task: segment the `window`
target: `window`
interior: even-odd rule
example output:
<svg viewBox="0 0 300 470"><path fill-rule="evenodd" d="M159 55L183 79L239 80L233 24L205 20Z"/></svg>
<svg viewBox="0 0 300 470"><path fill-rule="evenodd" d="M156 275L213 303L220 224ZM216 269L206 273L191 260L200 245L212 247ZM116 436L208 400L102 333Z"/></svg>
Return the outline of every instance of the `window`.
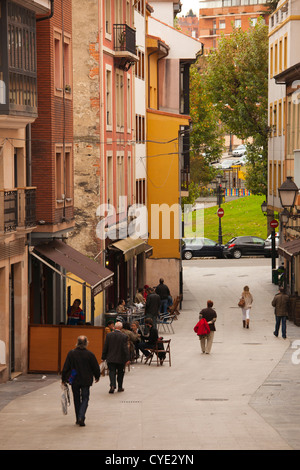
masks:
<svg viewBox="0 0 300 470"><path fill-rule="evenodd" d="M136 10L137 11L142 15L144 16L145 2L145 0L136 0L134 4L134 6Z"/></svg>
<svg viewBox="0 0 300 470"><path fill-rule="evenodd" d="M56 147L55 172L56 200L58 205L62 203L65 199L66 203L72 202L73 198L73 180L72 147L70 144L65 147L65 154L62 145L57 145Z"/></svg>
<svg viewBox="0 0 300 470"><path fill-rule="evenodd" d="M288 50L288 42L287 35L284 36L283 53L283 66L285 70L288 66L287 64Z"/></svg>
<svg viewBox="0 0 300 470"><path fill-rule="evenodd" d="M279 72L282 72L282 67L283 61L282 63L283 56L282 58L283 52L283 48L282 39L280 39L279 42Z"/></svg>
<svg viewBox="0 0 300 470"><path fill-rule="evenodd" d="M269 190L269 194L272 195L272 162L269 162L269 185L268 183Z"/></svg>
<svg viewBox="0 0 300 470"><path fill-rule="evenodd" d="M123 0L115 0L115 24L123 24Z"/></svg>
<svg viewBox="0 0 300 470"><path fill-rule="evenodd" d="M257 23L257 18L255 17L256 18L251 18L250 21L251 26L255 26Z"/></svg>
<svg viewBox="0 0 300 470"><path fill-rule="evenodd" d="M112 128L112 73L111 69L107 68L106 71L106 128L109 130L113 129Z"/></svg>
<svg viewBox="0 0 300 470"><path fill-rule="evenodd" d="M273 76L274 59L273 54L273 45L271 45L270 50L270 78L274 77Z"/></svg>
<svg viewBox="0 0 300 470"><path fill-rule="evenodd" d="M277 187L280 188L281 184L281 162L278 162L278 170L277 174L278 178Z"/></svg>
<svg viewBox="0 0 300 470"><path fill-rule="evenodd" d="M110 36L112 31L111 28L111 0L105 0L105 30L106 36Z"/></svg>
<svg viewBox="0 0 300 470"><path fill-rule="evenodd" d="M56 96L64 96L67 98L71 98L72 88L72 72L71 49L71 36L65 33L64 36L61 30L54 29L54 92Z"/></svg>
<svg viewBox="0 0 300 470"><path fill-rule="evenodd" d="M277 193L277 185L276 187L277 181L277 163L275 160L273 163L273 194L276 195Z"/></svg>
<svg viewBox="0 0 300 470"><path fill-rule="evenodd" d="M128 205L131 205L131 195L132 197L131 182L132 182L131 175L132 168L131 161L131 156L132 155L128 154L127 161L127 191Z"/></svg>
<svg viewBox="0 0 300 470"><path fill-rule="evenodd" d="M219 29L225 29L225 20L220 20L219 23Z"/></svg>
<svg viewBox="0 0 300 470"><path fill-rule="evenodd" d="M124 176L124 155L118 155L117 158L116 180L117 184L117 210L119 213L124 211L126 208L124 204L125 191L124 184L125 179Z"/></svg>
<svg viewBox="0 0 300 470"><path fill-rule="evenodd" d="M274 103L273 114L274 112L273 121L273 135L276 136L277 136L277 102Z"/></svg>
<svg viewBox="0 0 300 470"><path fill-rule="evenodd" d="M130 133L131 131L132 124L131 123L131 83L131 79L129 75L127 78L127 104L126 108L127 112L127 132Z"/></svg>
<svg viewBox="0 0 300 470"><path fill-rule="evenodd" d="M145 116L140 115L136 115L136 142L139 143L144 143L145 141Z"/></svg>
<svg viewBox="0 0 300 470"><path fill-rule="evenodd" d="M278 72L278 42L276 41L274 45L274 74L276 75Z"/></svg>
<svg viewBox="0 0 300 470"><path fill-rule="evenodd" d="M113 187L114 189L113 180L114 182L113 175L113 159L112 155L108 155L107 158L107 202L109 205L113 205Z"/></svg>
<svg viewBox="0 0 300 470"><path fill-rule="evenodd" d="M135 64L135 74L136 78L139 78L143 80L145 79L145 71L144 73L145 67L145 53L141 51L139 49L137 54L139 59Z"/></svg>
<svg viewBox="0 0 300 470"><path fill-rule="evenodd" d="M145 179L140 179L136 180L136 204L140 204L145 205L146 201L146 183Z"/></svg>
<svg viewBox="0 0 300 470"><path fill-rule="evenodd" d="M279 100L278 105L278 135L281 135L282 133L282 100Z"/></svg>
<svg viewBox="0 0 300 470"><path fill-rule="evenodd" d="M273 133L272 135L273 127L272 129L273 123L273 106L274 105L270 104L269 111L269 121L270 133L270 137L272 137Z"/></svg>
<svg viewBox="0 0 300 470"><path fill-rule="evenodd" d="M115 78L116 82L116 122L117 130L119 131L123 131L124 127L124 76L122 71L117 70Z"/></svg>
<svg viewBox="0 0 300 470"><path fill-rule="evenodd" d="M235 28L240 28L241 26L241 19L235 19L234 26L235 24Z"/></svg>

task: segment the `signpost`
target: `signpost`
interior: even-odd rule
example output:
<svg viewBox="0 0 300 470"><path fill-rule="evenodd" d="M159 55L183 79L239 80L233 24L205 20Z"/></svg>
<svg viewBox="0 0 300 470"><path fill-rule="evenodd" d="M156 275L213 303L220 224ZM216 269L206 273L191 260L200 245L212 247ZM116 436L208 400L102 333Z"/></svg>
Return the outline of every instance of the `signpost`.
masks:
<svg viewBox="0 0 300 470"><path fill-rule="evenodd" d="M217 214L219 218L220 218L224 216L224 209L220 207L219 209L218 207Z"/></svg>

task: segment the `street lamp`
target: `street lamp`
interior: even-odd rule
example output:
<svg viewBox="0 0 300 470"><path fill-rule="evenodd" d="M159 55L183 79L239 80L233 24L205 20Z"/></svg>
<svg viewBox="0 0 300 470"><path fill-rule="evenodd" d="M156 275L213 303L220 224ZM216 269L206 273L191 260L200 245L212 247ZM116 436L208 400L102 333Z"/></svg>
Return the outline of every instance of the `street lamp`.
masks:
<svg viewBox="0 0 300 470"><path fill-rule="evenodd" d="M267 203L265 200L261 205L261 209L264 215L267 215Z"/></svg>
<svg viewBox="0 0 300 470"><path fill-rule="evenodd" d="M292 177L288 176L285 182L278 189L280 201L283 208L286 208L291 209L294 207L297 194L298 194L299 189L292 179Z"/></svg>

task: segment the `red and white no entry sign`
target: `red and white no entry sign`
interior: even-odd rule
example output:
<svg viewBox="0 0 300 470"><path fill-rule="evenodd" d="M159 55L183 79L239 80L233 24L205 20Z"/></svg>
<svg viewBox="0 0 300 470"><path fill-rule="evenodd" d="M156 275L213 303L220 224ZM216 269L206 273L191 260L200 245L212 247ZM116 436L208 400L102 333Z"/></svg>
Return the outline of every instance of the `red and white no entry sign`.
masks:
<svg viewBox="0 0 300 470"><path fill-rule="evenodd" d="M270 227L275 228L279 227L277 226L279 225L277 220L275 219L273 219L270 223Z"/></svg>
<svg viewBox="0 0 300 470"><path fill-rule="evenodd" d="M219 217L223 217L224 215L224 209L223 208L219 208L217 211L218 218Z"/></svg>

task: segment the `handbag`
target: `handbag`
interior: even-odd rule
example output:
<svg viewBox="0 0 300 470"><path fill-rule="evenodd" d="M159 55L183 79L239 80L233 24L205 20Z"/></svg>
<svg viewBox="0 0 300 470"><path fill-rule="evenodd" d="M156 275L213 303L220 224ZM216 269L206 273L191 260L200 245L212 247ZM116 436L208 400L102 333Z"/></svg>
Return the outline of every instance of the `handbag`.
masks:
<svg viewBox="0 0 300 470"><path fill-rule="evenodd" d="M238 303L238 305L241 309L242 308L245 306L245 302L244 298L241 298Z"/></svg>
<svg viewBox="0 0 300 470"><path fill-rule="evenodd" d="M62 387L61 403L62 407L62 411L64 415L67 415L68 411L68 406L70 406L70 397L69 388L67 384L62 384L61 389Z"/></svg>

